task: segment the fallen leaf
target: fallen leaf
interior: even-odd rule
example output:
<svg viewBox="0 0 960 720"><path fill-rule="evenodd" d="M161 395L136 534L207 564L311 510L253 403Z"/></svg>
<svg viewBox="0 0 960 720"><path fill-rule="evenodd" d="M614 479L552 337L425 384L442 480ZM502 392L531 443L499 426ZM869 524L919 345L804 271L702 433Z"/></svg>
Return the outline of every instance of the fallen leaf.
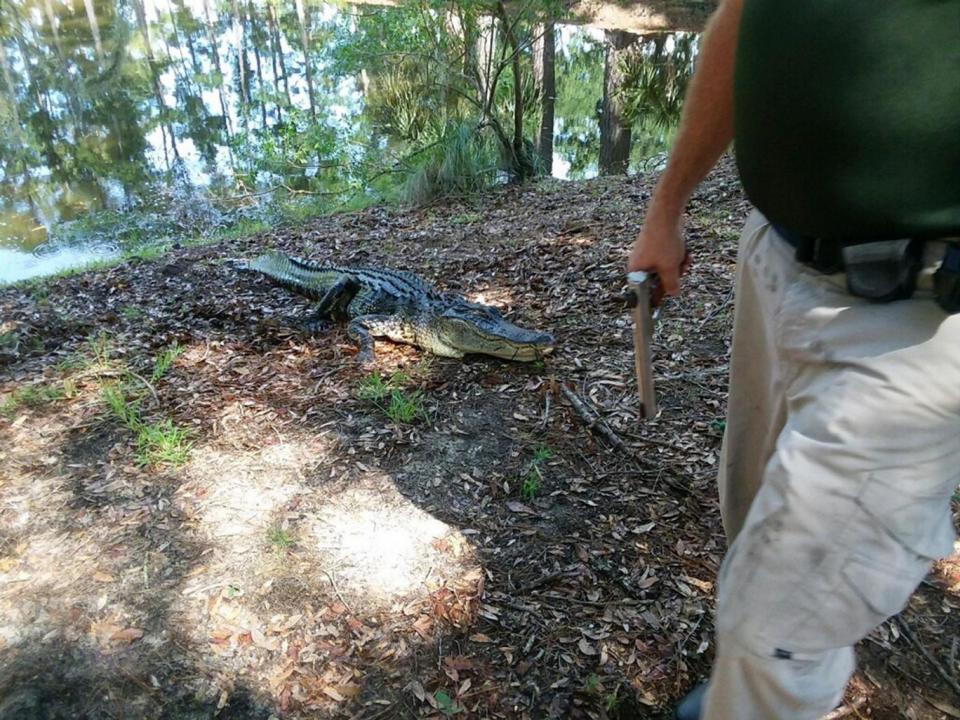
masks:
<svg viewBox="0 0 960 720"><path fill-rule="evenodd" d="M338 689L329 685L322 688L322 692L329 697L334 700L338 702L343 702L347 699L338 691Z"/></svg>
<svg viewBox="0 0 960 720"><path fill-rule="evenodd" d="M142 629L134 628L127 628L116 632L109 637L112 642L123 643L130 643L144 636L144 632Z"/></svg>
<svg viewBox="0 0 960 720"><path fill-rule="evenodd" d="M578 644L579 650L584 654L589 656L596 655L597 651L595 647L585 638L581 638Z"/></svg>
<svg viewBox="0 0 960 720"><path fill-rule="evenodd" d="M516 501L508 501L506 504L508 509L512 512L518 513L529 514L536 514L534 510L528 506L520 502Z"/></svg>

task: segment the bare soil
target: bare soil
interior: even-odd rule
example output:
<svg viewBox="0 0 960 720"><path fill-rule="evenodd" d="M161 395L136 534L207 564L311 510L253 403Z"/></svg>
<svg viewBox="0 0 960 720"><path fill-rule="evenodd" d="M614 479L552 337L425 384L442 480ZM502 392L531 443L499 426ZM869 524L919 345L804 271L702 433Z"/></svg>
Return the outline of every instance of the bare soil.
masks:
<svg viewBox="0 0 960 720"><path fill-rule="evenodd" d="M724 550L714 479L724 419L736 236L748 209L729 163L702 186L689 209L687 231L695 262L682 298L668 303L654 343L662 413L649 423L638 419L629 320L622 303L624 261L653 182L645 177L538 183L415 211L375 208L200 247L178 249L154 262L130 261L110 269L1 291L0 393L59 387L61 394L10 408L0 430L0 720L27 718L623 718L660 718L711 666L714 582ZM551 330L557 337L557 353L542 364L432 358L413 348L378 341L376 365L384 378L400 370L404 393L421 393L423 412L412 423L396 423L359 391L366 375L343 328L308 336L292 321L310 304L261 280L236 274L222 259L250 256L270 246L312 259L411 269L437 285L497 305L519 324ZM934 666L957 677L960 558L940 563L900 618L885 624L859 648L862 666L837 717L918 718L960 717L960 700ZM189 430L192 450L181 466L138 463L134 433L107 411L100 392L132 370L143 422L170 421ZM575 392L624 444L619 449L591 430L559 390ZM164 376L151 380L154 358L174 341L184 349Z"/></svg>

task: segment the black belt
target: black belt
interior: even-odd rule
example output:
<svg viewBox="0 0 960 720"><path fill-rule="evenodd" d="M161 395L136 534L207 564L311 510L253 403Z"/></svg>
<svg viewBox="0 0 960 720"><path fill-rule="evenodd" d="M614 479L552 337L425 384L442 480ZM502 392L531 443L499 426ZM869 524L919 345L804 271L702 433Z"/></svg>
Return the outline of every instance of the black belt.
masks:
<svg viewBox="0 0 960 720"><path fill-rule="evenodd" d="M834 240L827 240L801 235L779 225L773 225L774 230L789 244L795 249L796 260L826 274L838 273L844 271L844 266L841 243Z"/></svg>

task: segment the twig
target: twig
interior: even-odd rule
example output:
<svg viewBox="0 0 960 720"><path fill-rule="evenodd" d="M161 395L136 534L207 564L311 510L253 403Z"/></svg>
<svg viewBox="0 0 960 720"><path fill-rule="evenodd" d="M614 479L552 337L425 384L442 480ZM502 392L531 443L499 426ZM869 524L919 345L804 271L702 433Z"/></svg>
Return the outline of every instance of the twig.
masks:
<svg viewBox="0 0 960 720"><path fill-rule="evenodd" d="M605 424L599 416L594 414L589 408L586 403L562 383L559 386L561 391L576 411L587 424L589 429L601 435L616 448L622 451L628 450L622 440Z"/></svg>
<svg viewBox="0 0 960 720"><path fill-rule="evenodd" d="M545 402L542 420L541 420L540 424L541 428L546 428L547 424L548 424L551 406L551 399L552 393L548 391L545 395Z"/></svg>
<svg viewBox="0 0 960 720"><path fill-rule="evenodd" d="M125 372L137 379L149 390L153 397L157 405L159 405L160 401L157 393L153 386L147 379L135 372L128 370Z"/></svg>
<svg viewBox="0 0 960 720"><path fill-rule="evenodd" d="M524 594L538 588L559 578L564 577L578 570L580 566L575 564L559 570L545 575L517 589L515 594Z"/></svg>
<svg viewBox="0 0 960 720"><path fill-rule="evenodd" d="M901 631L908 639L921 653L928 662L951 688L958 698L960 696L960 684L957 680L930 651L921 643L907 623L904 618L898 615L894 619Z"/></svg>
<svg viewBox="0 0 960 720"><path fill-rule="evenodd" d="M349 605L345 600L342 595L332 575L327 571L322 569L321 571L327 578L331 584L332 588L336 595L339 600L349 612L353 612Z"/></svg>
<svg viewBox="0 0 960 720"><path fill-rule="evenodd" d="M865 704L867 698L861 698L850 704L846 704L824 716L821 720L836 720L854 714L860 717L858 710Z"/></svg>

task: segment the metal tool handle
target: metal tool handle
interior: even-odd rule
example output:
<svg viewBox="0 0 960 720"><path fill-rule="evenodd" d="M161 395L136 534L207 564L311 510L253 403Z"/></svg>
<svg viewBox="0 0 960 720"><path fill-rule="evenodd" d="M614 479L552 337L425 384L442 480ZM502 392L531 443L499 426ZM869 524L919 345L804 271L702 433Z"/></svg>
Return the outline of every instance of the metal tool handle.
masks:
<svg viewBox="0 0 960 720"><path fill-rule="evenodd" d="M635 366L639 392L641 416L645 418L655 417L657 413L657 404L653 376L651 345L655 321L660 311L653 308L653 299L654 287L657 281L656 275L642 271L635 271L627 275L629 291L628 302L633 309L634 331Z"/></svg>

